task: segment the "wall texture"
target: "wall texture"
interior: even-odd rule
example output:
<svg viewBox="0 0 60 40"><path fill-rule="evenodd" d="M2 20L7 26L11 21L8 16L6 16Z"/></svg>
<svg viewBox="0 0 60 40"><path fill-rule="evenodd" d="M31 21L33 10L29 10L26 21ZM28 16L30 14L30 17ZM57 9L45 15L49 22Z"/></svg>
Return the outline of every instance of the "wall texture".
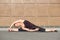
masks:
<svg viewBox="0 0 60 40"><path fill-rule="evenodd" d="M60 26L60 0L0 0L0 26L7 26L11 25L12 22L19 19L25 19L30 21L36 25L40 25L38 26L43 25L49 25L56 26Z"/></svg>

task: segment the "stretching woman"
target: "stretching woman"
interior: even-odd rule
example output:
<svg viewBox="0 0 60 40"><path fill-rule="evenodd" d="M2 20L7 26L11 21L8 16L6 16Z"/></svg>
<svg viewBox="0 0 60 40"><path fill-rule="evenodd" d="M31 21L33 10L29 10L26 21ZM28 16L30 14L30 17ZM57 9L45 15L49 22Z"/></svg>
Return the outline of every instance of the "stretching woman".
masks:
<svg viewBox="0 0 60 40"><path fill-rule="evenodd" d="M54 29L47 29L37 26L26 20L25 20L19 19L21 20L18 20L12 23L9 29L7 30L12 31L23 31L34 32L38 31L43 32L48 32L46 31L51 32L56 32L56 30ZM13 28L14 25L15 28Z"/></svg>

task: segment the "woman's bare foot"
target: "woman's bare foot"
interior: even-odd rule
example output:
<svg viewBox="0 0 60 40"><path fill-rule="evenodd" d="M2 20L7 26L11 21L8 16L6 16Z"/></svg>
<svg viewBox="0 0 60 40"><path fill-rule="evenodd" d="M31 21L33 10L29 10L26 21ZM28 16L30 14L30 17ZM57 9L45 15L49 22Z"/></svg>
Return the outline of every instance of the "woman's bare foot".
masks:
<svg viewBox="0 0 60 40"><path fill-rule="evenodd" d="M49 32L59 32L56 30L52 30Z"/></svg>

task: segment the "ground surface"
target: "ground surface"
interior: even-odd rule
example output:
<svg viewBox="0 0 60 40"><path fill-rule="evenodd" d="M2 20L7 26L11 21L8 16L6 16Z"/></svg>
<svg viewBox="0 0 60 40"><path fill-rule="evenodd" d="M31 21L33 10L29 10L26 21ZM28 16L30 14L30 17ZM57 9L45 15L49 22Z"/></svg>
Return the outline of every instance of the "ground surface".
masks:
<svg viewBox="0 0 60 40"><path fill-rule="evenodd" d="M0 31L0 40L60 40L60 32L12 32L4 31Z"/></svg>

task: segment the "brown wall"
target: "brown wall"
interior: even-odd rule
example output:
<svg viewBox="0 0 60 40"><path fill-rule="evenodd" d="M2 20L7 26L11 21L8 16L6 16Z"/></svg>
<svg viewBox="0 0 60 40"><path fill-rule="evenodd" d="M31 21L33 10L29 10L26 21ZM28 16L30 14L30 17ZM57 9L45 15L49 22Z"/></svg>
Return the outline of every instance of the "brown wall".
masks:
<svg viewBox="0 0 60 40"><path fill-rule="evenodd" d="M25 19L30 21L35 24L40 26L41 25L51 25L56 26L54 25L59 26L60 26L60 0L0 0L0 26L9 26L12 22L21 18L21 19Z"/></svg>

